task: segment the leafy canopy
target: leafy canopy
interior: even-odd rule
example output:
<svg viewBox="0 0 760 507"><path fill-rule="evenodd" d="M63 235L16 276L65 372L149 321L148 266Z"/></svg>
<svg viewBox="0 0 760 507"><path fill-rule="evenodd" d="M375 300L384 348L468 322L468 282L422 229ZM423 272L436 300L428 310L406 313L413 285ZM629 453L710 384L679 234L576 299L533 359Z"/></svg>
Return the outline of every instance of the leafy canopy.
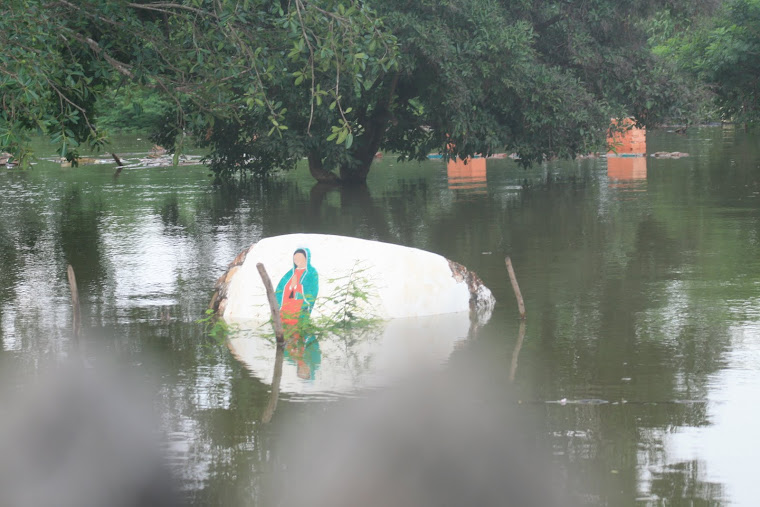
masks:
<svg viewBox="0 0 760 507"><path fill-rule="evenodd" d="M723 4L717 14L690 30L676 33L670 38L662 42L656 49L659 54L677 61L681 67L711 88L722 119L735 122L754 123L760 120L760 50L760 0L730 0Z"/></svg>
<svg viewBox="0 0 760 507"><path fill-rule="evenodd" d="M50 136L64 155L75 156L78 143L103 144L104 138L95 115L97 98L123 86L145 88L163 97L156 139L167 148L180 151L188 138L209 148L211 166L220 178L292 167L305 156L317 181L364 183L377 149L389 150L419 160L431 151L443 151L448 157L516 151L524 164L553 157L568 157L602 147L610 117L632 115L643 124L654 124L684 104L684 93L672 85L675 68L649 50L646 24L660 7L679 8L678 0L636 2L590 1L405 0L177 0L173 2L88 0L11 0L0 8L0 58L0 147L23 154L26 136L36 131Z"/></svg>
<svg viewBox="0 0 760 507"><path fill-rule="evenodd" d="M262 136L267 120L259 110L243 116L243 123L217 124L207 140L214 169L220 174L250 170L263 173L273 167L290 167L306 155L313 175L320 181L364 182L376 150L391 150L406 158L421 159L433 150L460 157L504 151L517 153L525 164L554 157L570 157L604 147L609 118L631 115L644 125L652 125L688 106L689 97L682 87L673 86L678 69L649 50L647 23L666 2L622 2L603 0L579 3L562 1L503 2L494 0L404 1L371 2L385 27L398 41L398 67L362 73L357 83L336 83L336 91L347 107L340 111L322 110L315 116L307 115L311 96L308 85L324 91L329 76L309 76L299 69L303 61L295 61L283 72L278 97L286 106L288 131L277 137Z"/></svg>
<svg viewBox="0 0 760 507"><path fill-rule="evenodd" d="M60 146L62 155L72 155L81 142L100 145L105 140L94 115L97 97L126 84L153 90L171 104L160 124L164 140L173 139L179 146L186 133L206 133L219 119L238 124L253 111L266 118L267 126L260 135L282 132L288 128L283 119L287 109L280 98L283 70L299 61L298 69L305 73L299 82L319 72L348 84L359 80L362 70L394 66L395 39L384 31L376 15L361 3L324 0L318 2L249 0L182 0L174 2L90 0L9 0L0 7L0 68L0 147L23 156L30 132L48 135ZM331 86L311 92L313 107L341 102Z"/></svg>

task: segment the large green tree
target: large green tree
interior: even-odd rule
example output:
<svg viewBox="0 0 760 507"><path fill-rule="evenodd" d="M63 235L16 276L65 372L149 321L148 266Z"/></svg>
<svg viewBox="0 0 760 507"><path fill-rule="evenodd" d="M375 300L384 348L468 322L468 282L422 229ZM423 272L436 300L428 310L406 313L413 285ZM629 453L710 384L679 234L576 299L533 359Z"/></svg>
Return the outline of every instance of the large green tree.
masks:
<svg viewBox="0 0 760 507"><path fill-rule="evenodd" d="M161 125L162 138L173 143L168 147L180 148L186 133L206 135L218 120L241 124L244 117L254 114L266 116L267 128L252 135L278 134L287 128L280 87L285 69L299 61L312 76L318 72L344 84L354 83L363 69L394 66L395 40L384 31L376 15L359 2L331 0L307 3L302 0L180 0L173 2L137 0L6 0L0 8L0 147L23 157L29 134L37 132L51 136L65 155L76 156L76 148L82 141L100 145L104 140L95 115L97 97L126 83L155 91L173 104ZM329 103L337 99L330 90L312 90L311 96Z"/></svg>
<svg viewBox="0 0 760 507"><path fill-rule="evenodd" d="M320 182L364 183L377 150L391 150L406 158L421 159L430 151L443 151L448 157L516 151L524 164L553 157L567 157L602 147L610 116L633 115L644 124L654 124L684 97L672 85L672 69L647 48L646 20L662 5L677 6L675 0L620 3L615 0L565 1L409 0L177 0L173 2L138 0L11 0L0 6L0 148L22 153L26 135L36 131L52 136L65 155L76 156L76 144L85 141L96 144L104 142L94 113L97 96L127 81L166 96L170 105L160 123L158 140L170 149L181 150L187 136L209 148L212 169L223 177L291 167L306 156L313 176Z"/></svg>
<svg viewBox="0 0 760 507"><path fill-rule="evenodd" d="M321 182L364 183L377 149L393 151L405 158L422 159L431 151L442 151L448 156L466 156L504 151L517 153L524 164L555 157L569 157L603 147L610 118L631 115L644 125L657 124L689 101L682 86L676 86L676 66L652 53L648 45L647 22L664 5L661 1L626 3L604 0L579 3L562 1L516 2L485 0L416 1L390 0L372 3L385 28L398 40L398 66L363 71L355 82L338 83L331 75L310 74L301 57L286 68L277 95L287 106L286 124L291 128L280 136L261 136L267 127L265 111L249 111L240 122L217 122L207 138L213 168L220 174L250 170L263 173L273 167L290 167L306 156L313 176ZM327 108L310 115L313 96L309 87L324 91L332 86L345 107ZM668 1L668 7L675 9L680 5Z"/></svg>
<svg viewBox="0 0 760 507"><path fill-rule="evenodd" d="M716 14L685 30L676 33L657 47L656 52L664 57L673 59L702 82L711 88L722 119L735 122L754 123L760 121L760 0L729 0L723 4Z"/></svg>

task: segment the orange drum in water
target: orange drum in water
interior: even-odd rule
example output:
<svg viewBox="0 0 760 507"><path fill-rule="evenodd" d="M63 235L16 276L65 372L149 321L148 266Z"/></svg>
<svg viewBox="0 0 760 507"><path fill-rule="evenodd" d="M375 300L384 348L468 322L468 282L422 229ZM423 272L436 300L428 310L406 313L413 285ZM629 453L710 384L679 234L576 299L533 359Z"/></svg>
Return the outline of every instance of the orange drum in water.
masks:
<svg viewBox="0 0 760 507"><path fill-rule="evenodd" d="M621 155L630 154L637 154L644 155L646 152L646 130L642 128L636 128L633 120L627 118L619 122L616 120L612 120L612 125L607 140L609 147L609 153ZM617 125L621 125L622 130L618 131L612 131Z"/></svg>

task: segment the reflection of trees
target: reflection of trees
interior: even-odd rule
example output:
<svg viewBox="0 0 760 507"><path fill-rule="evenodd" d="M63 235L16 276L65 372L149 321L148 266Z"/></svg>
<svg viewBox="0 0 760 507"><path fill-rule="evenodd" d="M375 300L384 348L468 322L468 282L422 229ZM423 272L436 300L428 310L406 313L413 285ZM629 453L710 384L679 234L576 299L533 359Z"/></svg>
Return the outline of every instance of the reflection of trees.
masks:
<svg viewBox="0 0 760 507"><path fill-rule="evenodd" d="M385 207L383 203L373 198L367 185L343 186L334 186L323 184L314 184L309 194L309 207L304 216L300 218L300 224L307 232L346 235L389 242L390 238L389 225L385 215ZM339 201L335 204L330 199L334 196Z"/></svg>
<svg viewBox="0 0 760 507"><path fill-rule="evenodd" d="M169 229L174 229L184 227L186 224L181 223L180 214L180 207L178 198L176 194L172 194L167 197L161 206L159 212L163 224Z"/></svg>
<svg viewBox="0 0 760 507"><path fill-rule="evenodd" d="M19 257L16 243L12 237L6 225L8 218L7 215L0 224L0 316L2 316L4 304L12 298L13 294L12 289L15 287L19 270L17 264L19 261Z"/></svg>
<svg viewBox="0 0 760 507"><path fill-rule="evenodd" d="M694 280L694 271L707 265L692 252L705 246L702 240L721 230L722 221L702 220L702 229L683 226L683 209L670 207L670 216L657 209L650 194L633 194L602 204L602 188L592 180L538 185L522 193L518 202L499 215L502 234L523 282L530 322L522 356L529 354L538 365L518 371L516 382L536 391L529 396L539 400L578 399L628 400L627 404L550 405L546 407L548 431L560 461L568 464L583 491L591 487L602 503L623 504L637 495L641 429L707 425L705 403L675 404L666 402L683 399L704 400L707 376L721 367L721 356L728 344L728 320L721 295L700 290L701 284L720 286L719 274L702 281ZM670 201L670 192L679 193L679 186L660 188L657 197ZM706 486L700 492L707 500L717 498L718 492ZM496 298L514 301L507 291L506 274L502 274L504 291Z"/></svg>
<svg viewBox="0 0 760 507"><path fill-rule="evenodd" d="M654 474L650 490L657 498L674 500L668 502L669 505L677 506L681 505L686 506L706 504L705 499L711 500L711 505L717 500L725 497L724 488L719 484L706 482L702 470L705 464L695 460L679 464L671 468Z"/></svg>
<svg viewBox="0 0 760 507"><path fill-rule="evenodd" d="M103 215L103 205L99 198L89 199L85 197L81 189L77 187L69 187L62 196L58 234L58 242L63 253L63 265L71 264L75 271L80 292L83 302L96 300L106 273L101 241L101 219Z"/></svg>
<svg viewBox="0 0 760 507"><path fill-rule="evenodd" d="M26 258L41 254L42 243L46 238L46 224L40 208L28 206L17 206L11 201L3 210L2 218L0 222L0 315L3 311L2 304L13 299L13 289L18 282L19 274L22 271Z"/></svg>
<svg viewBox="0 0 760 507"><path fill-rule="evenodd" d="M4 222L0 222L0 330L4 329L3 320L8 318L6 308L7 303L13 299L13 290L17 283L19 270L18 262L19 258L16 245L5 225L5 222L8 218L6 214ZM0 332L0 351L3 347L3 339L2 332Z"/></svg>
<svg viewBox="0 0 760 507"><path fill-rule="evenodd" d="M669 151L678 150L690 153L690 157L678 160L658 159L650 159L649 179L654 178L655 183L667 185L671 205L675 203L687 205L708 202L713 202L727 208L738 208L753 207L753 192L760 191L760 180L757 173L757 162L760 158L760 146L757 141L756 134L748 134L730 125L722 128L706 128L693 130L685 139L677 136L675 148L673 140L664 135L660 136L651 151L662 149Z"/></svg>

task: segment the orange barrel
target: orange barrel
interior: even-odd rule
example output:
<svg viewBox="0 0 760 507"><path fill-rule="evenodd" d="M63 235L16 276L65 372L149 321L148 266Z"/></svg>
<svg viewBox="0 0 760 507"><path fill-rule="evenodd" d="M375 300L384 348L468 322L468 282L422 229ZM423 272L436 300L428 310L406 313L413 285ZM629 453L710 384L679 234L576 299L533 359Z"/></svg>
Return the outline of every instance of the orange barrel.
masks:
<svg viewBox="0 0 760 507"><path fill-rule="evenodd" d="M636 128L633 119L627 118L620 122L614 119L611 122L611 127L609 131L607 141L609 147L609 153L621 155L622 154L646 154L646 130L642 128ZM623 130L616 131L612 130L619 125Z"/></svg>

